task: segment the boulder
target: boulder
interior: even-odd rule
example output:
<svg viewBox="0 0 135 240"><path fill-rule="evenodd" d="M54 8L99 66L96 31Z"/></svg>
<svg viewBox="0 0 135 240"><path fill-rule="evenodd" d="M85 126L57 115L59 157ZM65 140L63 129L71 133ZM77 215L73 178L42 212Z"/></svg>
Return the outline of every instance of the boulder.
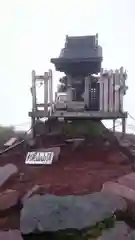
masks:
<svg viewBox="0 0 135 240"><path fill-rule="evenodd" d="M23 240L23 239L19 230L11 230L7 231L0 231L0 240Z"/></svg>
<svg viewBox="0 0 135 240"><path fill-rule="evenodd" d="M103 192L114 194L115 194L126 199L127 200L135 202L135 190L134 190L130 188L115 182L107 182L103 184L102 191Z"/></svg>
<svg viewBox="0 0 135 240"><path fill-rule="evenodd" d="M133 230L130 235L130 240L135 240L135 230Z"/></svg>
<svg viewBox="0 0 135 240"><path fill-rule="evenodd" d="M117 181L119 184L123 185L132 189L135 190L135 172L132 172L132 173L125 175L119 178Z"/></svg>
<svg viewBox="0 0 135 240"><path fill-rule="evenodd" d="M17 172L18 174L18 168L13 164L7 164L7 165L0 167L0 188L8 179L9 181L9 178L16 174Z"/></svg>
<svg viewBox="0 0 135 240"><path fill-rule="evenodd" d="M103 185L102 191L108 193L112 193L124 198L126 200L128 207L128 211L130 215L134 218L135 218L135 191L134 182L132 178L128 179L128 177L126 180L127 174L124 179L124 177L118 180L120 181L119 183L113 182L108 182ZM133 176L132 173L130 177Z"/></svg>
<svg viewBox="0 0 135 240"><path fill-rule="evenodd" d="M22 234L28 234L34 232L37 230L41 232L49 231L54 232L60 230L72 229L81 230L85 228L90 227L103 220L111 216L118 210L122 210L126 209L126 203L124 199L115 195L107 193L100 192L81 196L71 196L73 195L60 197L53 195L47 194L42 196L38 195L33 196L24 202L23 209L21 210L20 227Z"/></svg>

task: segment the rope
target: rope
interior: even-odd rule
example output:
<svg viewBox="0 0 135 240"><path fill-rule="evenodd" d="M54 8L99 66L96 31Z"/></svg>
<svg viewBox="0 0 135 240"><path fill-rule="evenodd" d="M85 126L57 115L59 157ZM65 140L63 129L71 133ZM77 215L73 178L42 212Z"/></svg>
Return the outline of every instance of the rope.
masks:
<svg viewBox="0 0 135 240"><path fill-rule="evenodd" d="M135 119L132 115L128 113L128 116L135 121Z"/></svg>

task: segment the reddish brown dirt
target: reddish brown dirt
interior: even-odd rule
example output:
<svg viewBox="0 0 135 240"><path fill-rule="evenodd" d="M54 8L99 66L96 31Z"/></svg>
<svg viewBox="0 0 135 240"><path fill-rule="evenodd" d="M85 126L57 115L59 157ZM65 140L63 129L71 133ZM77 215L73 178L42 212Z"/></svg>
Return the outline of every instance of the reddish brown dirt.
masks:
<svg viewBox="0 0 135 240"><path fill-rule="evenodd" d="M23 195L29 189L36 184L40 184L45 186L47 192L54 193L59 195L91 193L92 192L99 191L101 188L103 183L110 180L115 179L120 176L132 171L131 167L130 162L124 165L119 163L119 158L117 164L108 161L108 156L112 153L111 150L107 152L99 148L97 150L88 148L77 150L72 153L70 147L61 147L61 153L60 160L52 165L48 166L29 166L24 164L26 153L20 153L14 152L0 157L0 165L3 165L7 163L14 163L19 169L21 176L19 174L3 186L3 190L8 188L17 189Z"/></svg>
<svg viewBox="0 0 135 240"><path fill-rule="evenodd" d="M17 176L13 177L2 187L0 191L7 189L14 189L19 191L21 198L29 190L34 186L38 184L44 186L44 192L51 193L58 195L79 194L83 194L95 192L100 191L104 182L112 180L115 180L119 177L132 171L130 161L125 164L116 163L116 161L110 163L108 160L109 155L113 153L118 151L118 149L106 151L99 147L94 149L95 148L86 147L82 149L72 152L70 146L66 147L62 146L61 149L61 154L60 158L57 162L52 165L48 166L29 166L24 164L27 151L20 149L12 151L0 157L0 166L4 165L8 163L12 163L16 165L19 170L19 174ZM0 217L0 229L18 228L19 219L19 215L13 211L9 217Z"/></svg>

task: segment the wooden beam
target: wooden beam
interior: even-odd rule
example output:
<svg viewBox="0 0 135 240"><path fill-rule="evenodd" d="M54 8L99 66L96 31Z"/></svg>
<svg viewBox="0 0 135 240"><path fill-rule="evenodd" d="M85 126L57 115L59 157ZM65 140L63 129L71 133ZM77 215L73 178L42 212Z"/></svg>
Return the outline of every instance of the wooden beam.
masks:
<svg viewBox="0 0 135 240"><path fill-rule="evenodd" d="M96 111L76 112L70 112L59 110L58 110L52 114L54 115L52 116L57 117L73 118L94 119L109 119L111 120L116 119L120 119L127 118L127 112L122 112L124 113L118 112L106 112ZM34 113L34 115L35 116L40 118L45 117L46 117L44 110L39 110L35 112L36 113L30 112L29 111L29 116L33 116Z"/></svg>

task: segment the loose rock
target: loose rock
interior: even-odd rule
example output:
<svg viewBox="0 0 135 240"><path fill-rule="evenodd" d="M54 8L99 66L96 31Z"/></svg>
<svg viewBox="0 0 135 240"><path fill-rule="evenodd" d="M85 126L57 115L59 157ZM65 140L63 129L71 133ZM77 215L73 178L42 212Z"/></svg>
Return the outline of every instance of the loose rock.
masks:
<svg viewBox="0 0 135 240"><path fill-rule="evenodd" d="M66 142L71 143L72 143L72 150L76 150L77 148L81 146L85 139L83 138L74 138L72 139L67 139Z"/></svg>
<svg viewBox="0 0 135 240"><path fill-rule="evenodd" d="M17 205L17 204L19 200L19 193L15 190L7 190L1 193L0 194L0 211L3 211L8 209L16 205Z"/></svg>
<svg viewBox="0 0 135 240"><path fill-rule="evenodd" d="M27 192L22 199L22 203L23 202L25 201L29 198L41 188L41 186L39 185L35 185L32 189Z"/></svg>
<svg viewBox="0 0 135 240"><path fill-rule="evenodd" d="M0 231L0 240L23 240L23 239L19 230L11 230L7 231Z"/></svg>
<svg viewBox="0 0 135 240"><path fill-rule="evenodd" d="M106 147L109 147L111 145L109 141L107 139L104 143L105 148Z"/></svg>
<svg viewBox="0 0 135 240"><path fill-rule="evenodd" d="M122 176L124 177L120 177L118 180L118 184L119 183L134 190L135 190L135 172L129 174Z"/></svg>
<svg viewBox="0 0 135 240"><path fill-rule="evenodd" d="M130 188L115 182L107 182L103 184L102 192L110 193L115 194L126 199L127 200L129 200L135 202L135 190L134 190Z"/></svg>
<svg viewBox="0 0 135 240"><path fill-rule="evenodd" d="M115 227L113 228L111 228L105 231L103 231L102 236L97 239L99 240L120 240L118 239L127 240L131 240L130 233L130 229L126 223L122 222L116 222Z"/></svg>
<svg viewBox="0 0 135 240"><path fill-rule="evenodd" d="M129 162L128 157L121 152L117 152L115 153L111 153L108 157L108 161L109 163L120 164L129 164Z"/></svg>
<svg viewBox="0 0 135 240"><path fill-rule="evenodd" d="M18 171L17 167L13 164L8 164L2 167L0 167L0 187L11 177L18 172Z"/></svg>
<svg viewBox="0 0 135 240"><path fill-rule="evenodd" d="M43 196L35 195L24 202L23 208L21 212L20 227L22 233L26 234L34 232L38 230L42 232L45 231L53 231L69 229L75 229L80 230L85 228L90 227L103 220L113 215L117 210L121 210L126 209L126 202L121 198L115 195L98 192L100 193L96 193L82 196L70 196L60 197L53 195L47 194Z"/></svg>
<svg viewBox="0 0 135 240"><path fill-rule="evenodd" d="M130 151L133 157L134 155L135 157L135 149L130 149Z"/></svg>
<svg viewBox="0 0 135 240"><path fill-rule="evenodd" d="M119 143L121 147L127 147L127 148L131 147L132 143L130 141L126 140L119 140Z"/></svg>
<svg viewBox="0 0 135 240"><path fill-rule="evenodd" d="M130 240L135 240L135 230L131 232L130 236Z"/></svg>

